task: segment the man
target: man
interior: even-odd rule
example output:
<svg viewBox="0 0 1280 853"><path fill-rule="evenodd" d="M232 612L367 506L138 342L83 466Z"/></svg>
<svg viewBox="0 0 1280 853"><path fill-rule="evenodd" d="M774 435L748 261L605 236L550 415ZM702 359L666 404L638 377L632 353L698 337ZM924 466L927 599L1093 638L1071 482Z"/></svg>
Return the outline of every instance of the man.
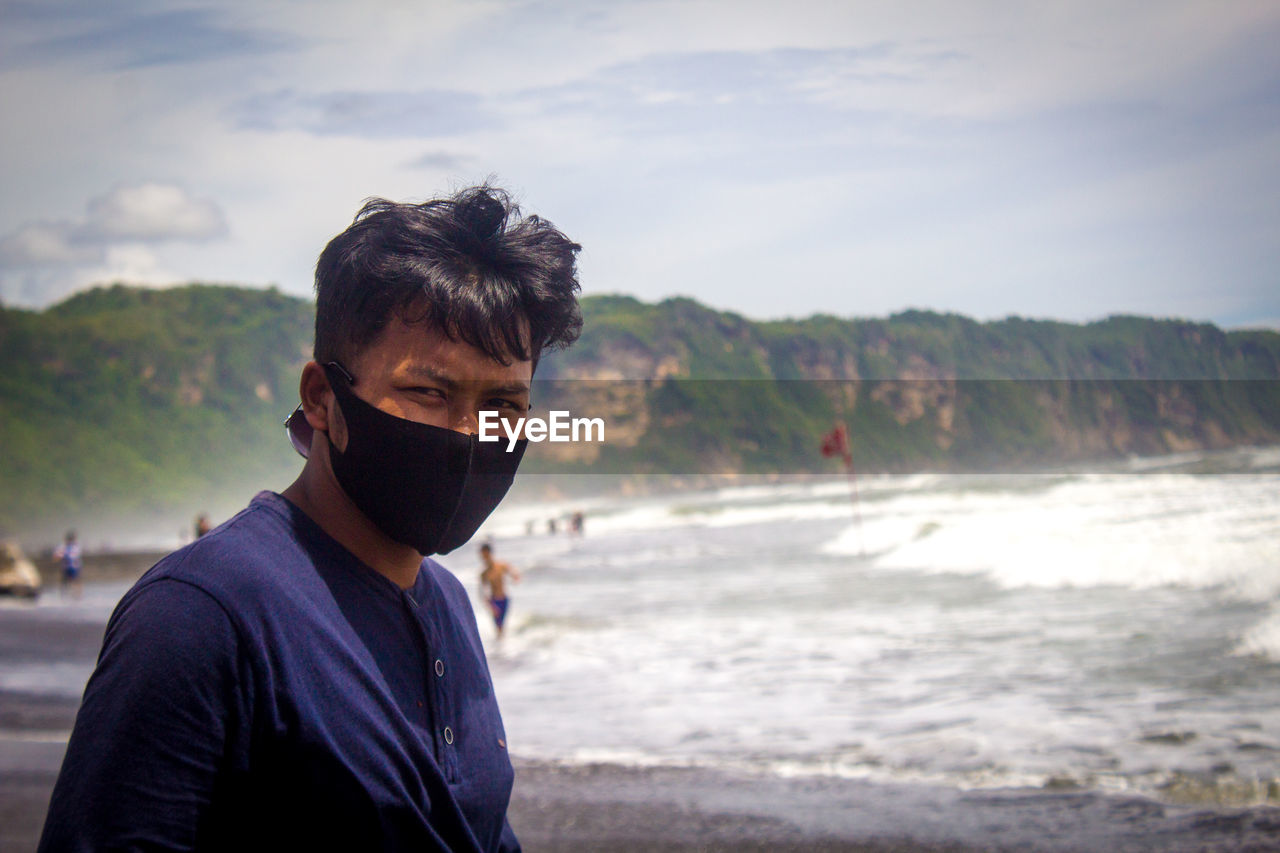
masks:
<svg viewBox="0 0 1280 853"><path fill-rule="evenodd" d="M507 562L494 560L491 544L483 543L479 549L483 567L480 577L482 594L489 605L495 624L497 635L500 640L503 636L505 620L509 606L509 599L506 589L506 579L510 578L511 582L519 582L520 574Z"/></svg>
<svg viewBox="0 0 1280 853"><path fill-rule="evenodd" d="M504 418L524 415L536 358L546 348L571 344L581 327L574 256L580 247L537 216L521 219L502 192L484 186L416 206L372 200L318 261L315 359L302 369L299 408L287 423L291 439L308 460L299 478L281 495L263 492L235 518L161 561L123 598L109 623L97 669L88 684L47 818L41 850L518 850L505 816L513 779L505 738L469 599L457 579L425 555L448 552L466 542L505 493L523 449L476 441L479 413L494 409Z"/></svg>

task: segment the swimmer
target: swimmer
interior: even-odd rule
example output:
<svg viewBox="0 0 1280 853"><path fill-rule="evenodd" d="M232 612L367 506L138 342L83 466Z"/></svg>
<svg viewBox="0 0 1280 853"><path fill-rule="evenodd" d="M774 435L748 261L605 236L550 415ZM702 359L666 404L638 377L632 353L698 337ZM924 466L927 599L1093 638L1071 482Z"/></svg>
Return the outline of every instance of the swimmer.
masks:
<svg viewBox="0 0 1280 853"><path fill-rule="evenodd" d="M509 604L506 588L507 577L513 582L520 581L520 573L507 562L494 560L492 546L486 542L480 546L479 551L484 567L480 575L481 593L489 605L499 638L503 636L504 624Z"/></svg>

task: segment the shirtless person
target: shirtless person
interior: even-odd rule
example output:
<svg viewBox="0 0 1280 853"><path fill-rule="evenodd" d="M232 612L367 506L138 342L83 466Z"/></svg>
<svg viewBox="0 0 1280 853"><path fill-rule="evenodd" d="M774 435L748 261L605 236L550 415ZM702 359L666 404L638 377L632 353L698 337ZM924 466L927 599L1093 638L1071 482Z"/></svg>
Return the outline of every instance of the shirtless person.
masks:
<svg viewBox="0 0 1280 853"><path fill-rule="evenodd" d="M490 607L495 622L498 638L502 638L504 623L509 603L506 591L506 578L510 578L512 582L519 582L520 574L509 563L493 560L492 546L485 542L479 549L484 566L480 576L481 591Z"/></svg>

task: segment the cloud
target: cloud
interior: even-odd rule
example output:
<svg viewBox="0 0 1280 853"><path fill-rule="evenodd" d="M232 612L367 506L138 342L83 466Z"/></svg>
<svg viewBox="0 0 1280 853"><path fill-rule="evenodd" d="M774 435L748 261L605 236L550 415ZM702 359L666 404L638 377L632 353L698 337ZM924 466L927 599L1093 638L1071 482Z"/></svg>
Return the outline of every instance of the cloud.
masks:
<svg viewBox="0 0 1280 853"><path fill-rule="evenodd" d="M143 283L156 283L170 279L153 250L170 243L202 243L226 236L229 230L223 212L213 200L192 197L185 189L169 184L151 182L118 187L88 201L83 218L25 223L0 239L0 294L10 301L41 304L90 283L114 278Z"/></svg>
<svg viewBox="0 0 1280 853"><path fill-rule="evenodd" d="M201 242L225 236L228 230L223 212L212 200L193 198L180 187L157 182L117 187L87 203L85 217L77 221L66 220L29 223L0 238L0 268L74 267L103 262L114 245L122 244L155 244L176 241Z"/></svg>
<svg viewBox="0 0 1280 853"><path fill-rule="evenodd" d="M75 231L79 239L89 243L106 243L132 241L148 243L175 240L203 241L227 235L227 225L223 213L212 200L191 198L181 187L156 183L146 183L140 185L118 187L88 203L86 221Z"/></svg>
<svg viewBox="0 0 1280 853"><path fill-rule="evenodd" d="M930 73L940 66L964 61L960 54L906 48L885 42L833 50L789 48L754 51L697 51L654 54L593 69L568 82L552 86L522 87L488 95L464 89L309 91L286 89L250 95L232 107L231 118L238 127L261 131L299 130L316 135L340 135L365 138L437 138L490 130L523 131L532 123L560 117L584 117L614 127L620 133L744 132L807 137L817 128L841 129L858 110L904 110L904 94L923 89ZM866 94L865 103L849 105L831 93L857 87ZM779 108L788 114L779 121Z"/></svg>
<svg viewBox="0 0 1280 853"><path fill-rule="evenodd" d="M5 38L5 65L92 59L117 70L203 62L282 51L297 46L297 38L277 31L237 25L221 10L210 8L171 9L143 0L103 3L93 0L65 3L14 2L5 5L6 30L21 35Z"/></svg>
<svg viewBox="0 0 1280 853"><path fill-rule="evenodd" d="M150 248L137 244L96 248L96 257L90 262L75 266L15 269L0 269L0 297L8 305L42 306L56 302L82 289L107 282L126 282L131 285L158 286L168 285L183 278L165 267Z"/></svg>
<svg viewBox="0 0 1280 853"><path fill-rule="evenodd" d="M405 163L406 168L413 169L460 171L470 169L472 165L472 158L444 151L435 151L426 153Z"/></svg>
<svg viewBox="0 0 1280 853"><path fill-rule="evenodd" d="M103 253L101 247L76 244L72 237L73 227L67 223L51 223L43 222L24 225L13 233L0 238L0 267L15 269L76 266L94 263L102 259Z"/></svg>
<svg viewBox="0 0 1280 853"><path fill-rule="evenodd" d="M320 136L335 135L371 138L437 138L497 127L501 118L489 108L482 97L470 92L457 90L300 92L295 90L280 90L252 96L243 100L232 109L232 119L241 128L262 131L300 130Z"/></svg>

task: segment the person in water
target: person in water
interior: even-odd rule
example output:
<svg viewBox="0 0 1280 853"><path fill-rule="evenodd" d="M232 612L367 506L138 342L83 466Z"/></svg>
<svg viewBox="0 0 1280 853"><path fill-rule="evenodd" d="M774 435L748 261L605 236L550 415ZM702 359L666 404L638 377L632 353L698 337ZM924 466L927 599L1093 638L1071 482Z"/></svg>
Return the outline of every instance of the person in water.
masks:
<svg viewBox="0 0 1280 853"><path fill-rule="evenodd" d="M517 570L508 563L494 559L492 545L485 543L480 546L479 551L484 568L480 574L481 592L489 606L499 639L503 636L505 622L509 606L509 598L506 587L508 577L512 582L519 582L521 576Z"/></svg>
<svg viewBox="0 0 1280 853"><path fill-rule="evenodd" d="M581 330L575 244L543 218L521 216L504 192L485 185L417 205L371 200L321 254L316 268L315 357L301 369L300 405L285 423L288 437L306 460L300 475L283 493L262 492L234 518L159 562L124 596L110 619L96 670L89 680L50 805L39 850L384 850L514 851L520 846L506 818L514 778L505 734L469 597L456 578L430 557L465 544L506 493L525 447L478 442L479 415L491 411L512 424L527 413L533 371L543 350L569 345Z"/></svg>

